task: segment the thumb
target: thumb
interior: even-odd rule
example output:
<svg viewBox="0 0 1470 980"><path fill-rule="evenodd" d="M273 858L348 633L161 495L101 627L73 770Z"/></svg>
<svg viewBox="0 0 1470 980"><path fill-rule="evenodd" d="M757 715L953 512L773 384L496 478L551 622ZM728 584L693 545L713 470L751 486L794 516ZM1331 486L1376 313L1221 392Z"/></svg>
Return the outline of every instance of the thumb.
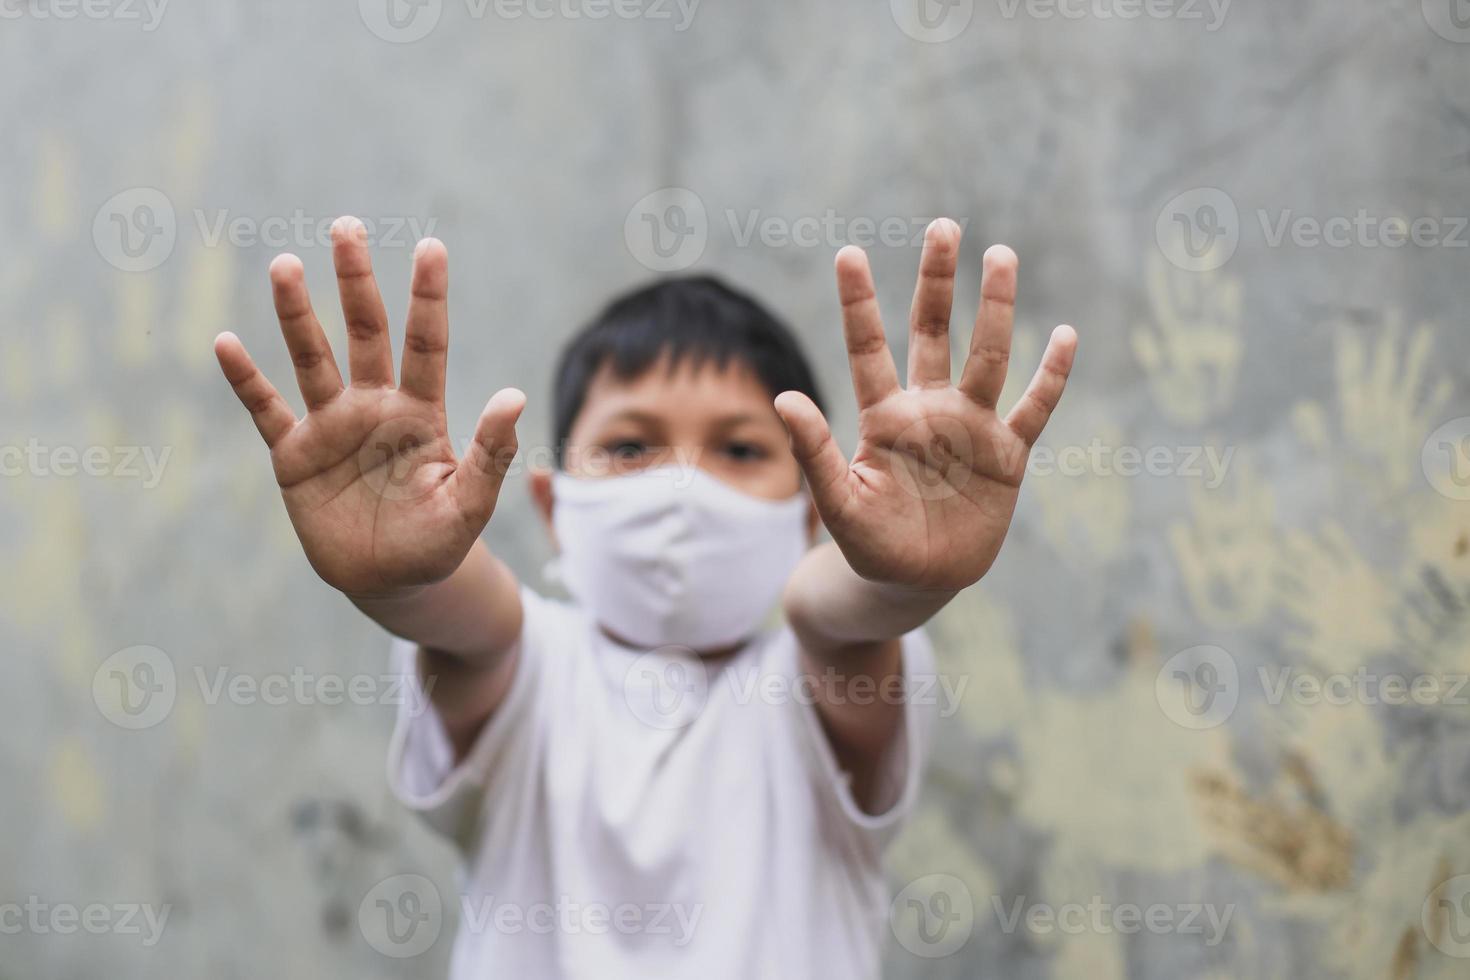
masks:
<svg viewBox="0 0 1470 980"><path fill-rule="evenodd" d="M466 518L482 526L491 518L505 475L519 447L514 425L525 407L526 397L519 389L507 388L494 393L482 412L471 444L452 477L452 492Z"/></svg>
<svg viewBox="0 0 1470 980"><path fill-rule="evenodd" d="M824 519L834 516L841 504L848 471L848 462L832 437L829 426L820 410L806 394L787 390L776 397L774 407L788 431L793 452L804 474L819 512Z"/></svg>

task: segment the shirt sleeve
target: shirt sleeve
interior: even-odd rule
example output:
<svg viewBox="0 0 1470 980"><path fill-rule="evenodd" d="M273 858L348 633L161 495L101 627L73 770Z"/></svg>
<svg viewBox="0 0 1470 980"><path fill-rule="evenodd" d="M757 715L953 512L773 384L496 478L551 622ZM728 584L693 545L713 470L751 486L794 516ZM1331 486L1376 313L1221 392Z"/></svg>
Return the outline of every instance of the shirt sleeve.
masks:
<svg viewBox="0 0 1470 980"><path fill-rule="evenodd" d="M802 747L811 764L817 790L831 810L880 852L900 831L904 820L913 811L932 744L933 728L939 711L936 693L939 689L932 645L923 630L915 630L901 637L903 684L903 721L879 766L877 798L882 805L878 813L868 813L853 796L850 774L843 770L818 715L818 710L811 698L795 699ZM796 641L789 633L789 662L783 669L799 672Z"/></svg>
<svg viewBox="0 0 1470 980"><path fill-rule="evenodd" d="M554 605L523 586L523 628L516 642L517 663L509 692L458 765L454 765L454 751L445 726L432 705L418 668L418 646L406 640L394 640L391 653L394 671L402 677L406 694L400 703L388 755L388 783L395 796L467 855L474 851L497 813L516 809L519 795L529 791L542 741L543 690L547 671L545 636Z"/></svg>

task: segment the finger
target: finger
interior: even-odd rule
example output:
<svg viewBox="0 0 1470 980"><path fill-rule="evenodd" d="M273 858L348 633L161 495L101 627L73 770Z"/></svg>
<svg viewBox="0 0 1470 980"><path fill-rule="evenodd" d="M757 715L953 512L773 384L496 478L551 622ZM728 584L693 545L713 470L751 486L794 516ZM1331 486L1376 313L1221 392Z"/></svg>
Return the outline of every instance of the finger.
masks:
<svg viewBox="0 0 1470 980"><path fill-rule="evenodd" d="M1033 445L1040 435L1061 397L1073 363L1078 336L1070 326L1062 325L1053 330L1041 363L1021 398L1011 410L1005 421L1028 445Z"/></svg>
<svg viewBox="0 0 1470 980"><path fill-rule="evenodd" d="M994 408L1005 382L1009 360L1016 294L1016 278L1017 260L1015 253L1005 245L992 245L984 255L980 308L971 340L969 353L959 384L959 388L984 408Z"/></svg>
<svg viewBox="0 0 1470 980"><path fill-rule="evenodd" d="M472 443L453 475L451 490L466 520L483 529L493 513L504 478L518 447L515 424L524 408L526 399L522 392L514 388L505 388L491 397L480 417Z"/></svg>
<svg viewBox="0 0 1470 980"><path fill-rule="evenodd" d="M926 230L917 284L910 315L910 340L908 360L908 382L910 386L949 384L951 380L949 327L953 298L955 274L961 234L959 226L948 218L932 221Z"/></svg>
<svg viewBox="0 0 1470 980"><path fill-rule="evenodd" d="M789 432L793 453L804 474L819 512L825 517L838 513L845 498L844 490L849 469L847 461L832 436L827 422L818 408L807 395L796 391L786 391L777 396L773 405Z"/></svg>
<svg viewBox="0 0 1470 980"><path fill-rule="evenodd" d="M294 413L281 395L255 364L236 335L228 332L219 335L215 340L214 349L224 375L242 404L250 413L257 428L268 447L274 447L296 424Z"/></svg>
<svg viewBox="0 0 1470 980"><path fill-rule="evenodd" d="M393 368L387 314L372 270L365 227L360 220L350 216L338 219L332 226L333 257L348 340L348 358L351 382L358 385L389 386L393 384Z"/></svg>
<svg viewBox="0 0 1470 980"><path fill-rule="evenodd" d="M342 380L326 337L312 309L301 262L295 255L281 254L272 261L269 270L275 307L283 335L294 364L299 387L309 411L331 400L343 389Z"/></svg>
<svg viewBox="0 0 1470 980"><path fill-rule="evenodd" d="M441 241L427 237L419 243L415 251L411 283L411 294L401 372L401 389L429 402L442 403L444 395L448 337L447 294L447 252Z"/></svg>
<svg viewBox="0 0 1470 980"><path fill-rule="evenodd" d="M857 246L846 246L838 252L836 259L836 275L843 316L845 338L855 394L860 410L871 406L898 389L897 371L885 338L876 296L866 255Z"/></svg>

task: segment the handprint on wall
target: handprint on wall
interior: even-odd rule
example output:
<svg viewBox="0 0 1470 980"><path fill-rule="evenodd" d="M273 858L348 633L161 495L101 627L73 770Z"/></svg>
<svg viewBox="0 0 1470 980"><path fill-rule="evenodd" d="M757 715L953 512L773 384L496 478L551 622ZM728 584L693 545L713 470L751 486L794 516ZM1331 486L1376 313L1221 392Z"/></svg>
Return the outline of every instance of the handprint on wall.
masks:
<svg viewBox="0 0 1470 980"><path fill-rule="evenodd" d="M1171 266L1160 253L1150 251L1145 261L1145 284L1153 322L1136 326L1130 335L1134 353L1145 372L1156 403L1169 419L1179 425L1199 425L1214 417L1233 401L1243 348L1241 332L1241 283L1220 271L1190 272Z"/></svg>
<svg viewBox="0 0 1470 980"><path fill-rule="evenodd" d="M1035 493L1041 509L1042 531L1063 560L1086 567L1107 563L1120 557L1129 543L1133 498L1127 478L1108 471L1078 473L1057 470L1035 474L1027 484ZM1095 438L1107 446L1122 446L1125 441L1120 430L1111 424L1092 425L1092 434L1076 444L1083 446ZM1053 446L1060 447L1065 443L1059 439Z"/></svg>
<svg viewBox="0 0 1470 980"><path fill-rule="evenodd" d="M1285 612L1296 627L1285 635L1286 648L1322 670L1351 674L1374 657L1395 652L1400 645L1399 632L1395 627L1391 583L1387 576L1359 551L1340 524L1328 522L1318 535L1295 529L1286 535L1280 579L1280 596Z"/></svg>
<svg viewBox="0 0 1470 980"><path fill-rule="evenodd" d="M1336 418L1330 420L1326 409L1319 401L1300 402L1294 413L1299 437L1325 457L1347 468L1355 477L1372 488L1374 504L1382 505L1418 488L1422 443L1440 421L1452 388L1448 379L1428 376L1434 341L1432 327L1420 324L1404 342L1402 316L1390 312L1375 342L1361 329L1342 324L1335 327L1334 372L1336 387Z"/></svg>
<svg viewBox="0 0 1470 980"><path fill-rule="evenodd" d="M1169 529L1169 539L1193 611L1209 626L1232 628L1257 624L1269 610L1275 585L1273 580L1278 551L1274 496L1270 487L1256 477L1252 467L1242 459L1234 478L1213 491L1198 482L1187 485L1193 523L1175 522Z"/></svg>

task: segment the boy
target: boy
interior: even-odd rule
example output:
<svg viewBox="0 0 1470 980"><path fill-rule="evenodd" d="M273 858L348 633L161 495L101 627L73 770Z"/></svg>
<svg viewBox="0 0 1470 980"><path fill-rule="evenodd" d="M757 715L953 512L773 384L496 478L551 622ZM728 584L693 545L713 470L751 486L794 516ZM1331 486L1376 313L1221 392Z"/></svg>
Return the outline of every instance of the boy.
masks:
<svg viewBox="0 0 1470 980"><path fill-rule="evenodd" d="M350 383L345 385L309 302L299 260L282 255L270 267L274 301L308 412L300 421L230 333L215 341L221 367L267 443L287 510L314 570L403 643L397 653L433 710L401 713L389 760L394 791L460 847L465 908L492 912L463 922L453 951L453 977L869 977L878 974L887 907L880 856L915 797L929 726L915 695L932 666L920 626L991 566L1009 526L1029 451L1061 396L1077 342L1070 327L1058 327L1022 400L1002 419L995 411L1007 368L1017 261L1002 245L986 251L980 312L958 383L952 383L948 329L960 228L944 218L927 229L911 316L908 386L898 384L864 253L850 245L836 255L837 280L859 418L859 446L849 462L832 440L809 369L788 332L756 303L708 279L666 281L617 301L564 352L556 381L557 472L532 471L531 492L558 546L562 577L575 602L550 602L524 587L481 541L513 454L524 395L508 388L490 398L463 460L452 453L443 407L447 344L447 254L436 240L417 247L400 380L395 389L387 322L359 221L343 218L333 227L334 258L347 328ZM760 629L779 596L785 627ZM511 906L525 914L512 929L493 910ZM833 541L813 546L819 521Z"/></svg>

